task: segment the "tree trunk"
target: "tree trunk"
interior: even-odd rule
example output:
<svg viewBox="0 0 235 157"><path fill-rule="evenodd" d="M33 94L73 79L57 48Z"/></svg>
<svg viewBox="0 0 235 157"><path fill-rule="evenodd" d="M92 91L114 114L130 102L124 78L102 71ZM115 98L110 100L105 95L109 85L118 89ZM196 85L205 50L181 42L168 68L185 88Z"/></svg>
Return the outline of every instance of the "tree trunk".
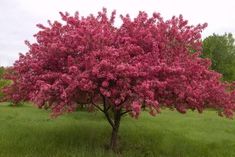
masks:
<svg viewBox="0 0 235 157"><path fill-rule="evenodd" d="M106 98L104 97L103 96L104 107L103 112L105 115L108 121L112 128L112 133L109 146L109 149L113 150L114 152L118 152L118 132L120 124L121 116L122 116L121 111L121 109L110 108L110 106L107 106ZM109 110L109 109L113 109L112 110L114 114L113 116L110 115Z"/></svg>
<svg viewBox="0 0 235 157"><path fill-rule="evenodd" d="M115 111L114 112L114 124L112 128L112 133L110 143L110 149L111 149L115 152L119 151L118 150L118 141L119 143L118 138L118 133L120 124L121 116L121 111L119 110Z"/></svg>

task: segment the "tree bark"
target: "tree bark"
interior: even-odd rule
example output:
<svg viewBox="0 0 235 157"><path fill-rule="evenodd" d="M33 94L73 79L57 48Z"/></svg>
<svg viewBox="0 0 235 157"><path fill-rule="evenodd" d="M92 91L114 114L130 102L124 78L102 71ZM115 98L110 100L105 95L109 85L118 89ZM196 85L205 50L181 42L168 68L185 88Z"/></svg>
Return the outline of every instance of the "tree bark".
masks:
<svg viewBox="0 0 235 157"><path fill-rule="evenodd" d="M103 95L103 103L104 109L102 110L105 115L105 116L112 128L112 132L109 146L109 149L113 150L114 152L118 152L118 133L120 124L121 116L122 116L121 109L117 109L113 108L108 104L107 100ZM114 114L115 115L111 116L109 111L111 108Z"/></svg>
<svg viewBox="0 0 235 157"><path fill-rule="evenodd" d="M119 143L118 138L118 133L120 124L121 116L121 111L119 110L115 111L114 112L114 124L112 128L112 133L110 143L110 149L111 149L115 152L119 151L118 150L118 141Z"/></svg>

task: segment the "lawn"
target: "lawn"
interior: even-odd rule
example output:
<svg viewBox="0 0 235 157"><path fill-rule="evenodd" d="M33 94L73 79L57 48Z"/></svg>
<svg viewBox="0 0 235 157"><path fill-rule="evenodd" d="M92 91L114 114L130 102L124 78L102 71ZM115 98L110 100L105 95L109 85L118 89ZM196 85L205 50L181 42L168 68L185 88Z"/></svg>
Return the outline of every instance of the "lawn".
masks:
<svg viewBox="0 0 235 157"><path fill-rule="evenodd" d="M202 114L195 112L189 112L184 115L167 110L164 111L159 115L152 117L147 113L143 112L137 121L127 116L122 119L120 131L121 139L121 150L120 154L114 154L104 148L109 141L111 129L102 114L98 112L94 113L89 113L81 111L61 116L55 119L51 119L48 112L44 110L40 110L28 104L18 107L13 107L9 106L5 103L0 105L0 157L111 157L115 156L122 157L235 157L235 120L231 120L219 117L215 111L207 111Z"/></svg>

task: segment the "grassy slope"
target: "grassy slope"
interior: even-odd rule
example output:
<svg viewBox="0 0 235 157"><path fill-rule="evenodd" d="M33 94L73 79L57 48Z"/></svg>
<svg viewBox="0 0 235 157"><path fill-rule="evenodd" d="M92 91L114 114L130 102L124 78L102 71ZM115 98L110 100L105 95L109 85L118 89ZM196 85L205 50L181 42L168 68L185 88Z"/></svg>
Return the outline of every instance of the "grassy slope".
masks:
<svg viewBox="0 0 235 157"><path fill-rule="evenodd" d="M133 157L137 156L144 157L202 157L206 156L215 157L235 157L235 121L218 117L214 111L207 111L203 114L190 112L185 115L170 111L165 111L161 114L155 117L151 117L146 113L142 113L138 121L127 116L122 119L120 134L121 136L121 154L115 155L104 149L104 145L108 143L111 129L101 113L94 113L78 112L62 116L56 119L50 119L47 112L43 110L39 110L27 105L20 107L10 107L6 105L0 105L0 157L76 157L101 157L106 156L110 157L114 156Z"/></svg>

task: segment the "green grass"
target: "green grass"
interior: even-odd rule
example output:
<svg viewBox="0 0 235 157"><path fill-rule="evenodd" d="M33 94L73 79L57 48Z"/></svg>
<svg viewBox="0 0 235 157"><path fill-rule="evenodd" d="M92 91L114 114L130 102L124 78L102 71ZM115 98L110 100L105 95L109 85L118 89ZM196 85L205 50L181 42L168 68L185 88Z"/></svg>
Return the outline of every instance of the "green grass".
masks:
<svg viewBox="0 0 235 157"><path fill-rule="evenodd" d="M3 103L0 107L0 157L112 157L116 156L121 157L235 157L235 121L222 118L217 116L216 112L212 111L207 111L203 114L199 114L195 112L188 112L185 116L173 111L166 110L156 117L152 117L147 113L143 112L138 120L133 119L127 116L122 119L120 131L121 141L121 154L114 154L110 151L104 149L109 140L111 129L104 117L101 113L88 113L82 111L61 116L55 119L51 119L47 111L37 109L29 105L25 105L18 107L13 107Z"/></svg>

